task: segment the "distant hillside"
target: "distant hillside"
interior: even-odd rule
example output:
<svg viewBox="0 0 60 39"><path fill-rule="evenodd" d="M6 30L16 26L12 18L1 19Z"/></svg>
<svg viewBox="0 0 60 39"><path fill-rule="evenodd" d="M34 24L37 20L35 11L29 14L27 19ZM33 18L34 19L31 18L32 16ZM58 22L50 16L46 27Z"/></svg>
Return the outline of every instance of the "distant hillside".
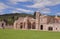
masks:
<svg viewBox="0 0 60 39"><path fill-rule="evenodd" d="M7 24L14 24L12 23L20 17L27 17L25 16L35 17L31 14L21 13L14 13L12 14L8 14L0 15L0 21L4 20Z"/></svg>

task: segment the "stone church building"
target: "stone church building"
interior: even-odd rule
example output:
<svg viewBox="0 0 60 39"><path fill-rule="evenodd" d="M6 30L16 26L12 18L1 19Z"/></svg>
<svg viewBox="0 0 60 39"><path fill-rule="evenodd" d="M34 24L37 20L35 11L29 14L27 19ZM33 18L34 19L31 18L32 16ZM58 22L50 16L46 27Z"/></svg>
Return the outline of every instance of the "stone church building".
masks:
<svg viewBox="0 0 60 39"><path fill-rule="evenodd" d="M29 30L36 30L49 31L60 31L60 18L57 16L53 17L45 15L43 15L39 12L34 13L36 14L35 18L29 17L30 16L23 17L19 17L19 19L14 22L13 28L16 29Z"/></svg>

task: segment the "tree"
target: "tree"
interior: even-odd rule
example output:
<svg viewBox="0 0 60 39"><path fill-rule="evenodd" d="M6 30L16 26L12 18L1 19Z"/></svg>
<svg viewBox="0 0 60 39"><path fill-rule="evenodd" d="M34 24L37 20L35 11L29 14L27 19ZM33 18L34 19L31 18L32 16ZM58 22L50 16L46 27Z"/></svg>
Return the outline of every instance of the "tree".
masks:
<svg viewBox="0 0 60 39"><path fill-rule="evenodd" d="M36 12L34 12L34 18L36 18Z"/></svg>

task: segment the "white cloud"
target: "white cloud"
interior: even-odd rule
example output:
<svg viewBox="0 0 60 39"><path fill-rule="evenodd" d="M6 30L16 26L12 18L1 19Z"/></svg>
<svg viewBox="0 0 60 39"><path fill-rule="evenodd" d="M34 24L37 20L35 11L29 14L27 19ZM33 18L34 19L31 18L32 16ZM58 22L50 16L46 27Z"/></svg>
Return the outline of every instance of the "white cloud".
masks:
<svg viewBox="0 0 60 39"><path fill-rule="evenodd" d="M5 5L4 3L0 3L0 15L3 14L4 14L3 11L5 9L9 7L10 6Z"/></svg>
<svg viewBox="0 0 60 39"><path fill-rule="evenodd" d="M27 13L31 12L31 13L35 11L23 9L19 8L15 8L17 9L13 10L13 13L25 12Z"/></svg>
<svg viewBox="0 0 60 39"><path fill-rule="evenodd" d="M23 6L31 8L36 8L40 10L40 12L45 13L50 13L51 12L49 8L45 8L45 6L54 6L58 4L60 4L60 0L7 0L12 4L17 4L19 2L24 2L31 1L35 3L31 5L26 6L28 5L24 6L26 5ZM33 12L35 11L23 9L19 8L15 8L17 9L12 11L15 12L25 12L30 13L28 12ZM4 3L0 3L0 10L1 14L4 8L5 9L9 7L10 6L5 5Z"/></svg>
<svg viewBox="0 0 60 39"><path fill-rule="evenodd" d="M8 1L14 4L16 4L18 2L26 2L31 0L10 0Z"/></svg>
<svg viewBox="0 0 60 39"><path fill-rule="evenodd" d="M0 15L3 15L5 13L1 12L0 11Z"/></svg>
<svg viewBox="0 0 60 39"><path fill-rule="evenodd" d="M59 12L54 15L60 15L60 12Z"/></svg>
<svg viewBox="0 0 60 39"><path fill-rule="evenodd" d="M12 13L19 13L21 12L17 10L13 10Z"/></svg>
<svg viewBox="0 0 60 39"><path fill-rule="evenodd" d="M60 4L60 0L33 0L34 2L34 4L29 6L29 5L26 7L33 8L38 8L36 9L40 10L41 13L47 14L51 13L51 9L50 8L46 8L46 6L54 6L58 4Z"/></svg>
<svg viewBox="0 0 60 39"><path fill-rule="evenodd" d="M39 11L42 13L47 14L51 13L51 10L48 8L44 8Z"/></svg>
<svg viewBox="0 0 60 39"><path fill-rule="evenodd" d="M28 5L26 6L24 5L25 7L29 7L29 8L37 8L37 9L41 9L41 12L44 12L44 13L50 13L50 9L47 8L47 9L45 8L46 6L54 6L58 4L60 4L60 0L10 0L10 2L16 4L17 2L27 2L27 1L31 1L35 3L31 5ZM27 11L27 10L24 9L17 9L24 12L30 12L30 10ZM44 9L43 8L44 8ZM31 12L32 12L32 11Z"/></svg>
<svg viewBox="0 0 60 39"><path fill-rule="evenodd" d="M51 2L51 5L55 5L60 4L60 0L51 0L52 4Z"/></svg>
<svg viewBox="0 0 60 39"><path fill-rule="evenodd" d="M39 8L47 6L53 6L59 4L60 4L60 0L34 0L34 4L30 6L26 6L28 7L37 8Z"/></svg>
<svg viewBox="0 0 60 39"><path fill-rule="evenodd" d="M0 10L7 8L9 7L3 3L0 3Z"/></svg>
<svg viewBox="0 0 60 39"><path fill-rule="evenodd" d="M19 8L15 9L18 10L25 12L34 12L32 10L28 10Z"/></svg>
<svg viewBox="0 0 60 39"><path fill-rule="evenodd" d="M37 7L47 6L51 6L55 5L60 4L60 0L8 0L9 2L15 4L19 2L25 2L30 1L35 3L31 6L29 7L35 7L39 8Z"/></svg>

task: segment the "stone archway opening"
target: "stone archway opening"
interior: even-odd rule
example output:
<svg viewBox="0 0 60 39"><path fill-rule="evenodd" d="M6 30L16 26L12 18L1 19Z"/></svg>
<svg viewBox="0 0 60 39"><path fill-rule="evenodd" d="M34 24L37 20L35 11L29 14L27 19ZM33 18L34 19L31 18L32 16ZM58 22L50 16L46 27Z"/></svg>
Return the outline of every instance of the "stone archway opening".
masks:
<svg viewBox="0 0 60 39"><path fill-rule="evenodd" d="M32 29L35 29L36 25L35 27L35 22L33 22L32 27Z"/></svg>
<svg viewBox="0 0 60 39"><path fill-rule="evenodd" d="M53 30L53 27L48 27L48 30L51 31Z"/></svg>
<svg viewBox="0 0 60 39"><path fill-rule="evenodd" d="M27 28L30 29L31 29L31 23L29 21L28 24Z"/></svg>
<svg viewBox="0 0 60 39"><path fill-rule="evenodd" d="M24 28L23 27L23 23L20 23L20 29Z"/></svg>
<svg viewBox="0 0 60 39"><path fill-rule="evenodd" d="M40 28L40 30L43 30L43 25L41 25Z"/></svg>
<svg viewBox="0 0 60 39"><path fill-rule="evenodd" d="M21 24L20 29L22 29L23 28Z"/></svg>
<svg viewBox="0 0 60 39"><path fill-rule="evenodd" d="M3 22L1 26L4 30L5 27Z"/></svg>

